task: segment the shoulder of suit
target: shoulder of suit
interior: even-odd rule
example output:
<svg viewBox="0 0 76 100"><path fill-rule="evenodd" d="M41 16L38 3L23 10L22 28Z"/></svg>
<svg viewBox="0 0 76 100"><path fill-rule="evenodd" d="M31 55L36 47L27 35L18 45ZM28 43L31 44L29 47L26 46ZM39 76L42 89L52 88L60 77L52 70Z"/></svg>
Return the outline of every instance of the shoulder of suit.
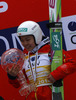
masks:
<svg viewBox="0 0 76 100"><path fill-rule="evenodd" d="M50 44L47 44L45 45L38 50L38 53L45 53L50 52Z"/></svg>

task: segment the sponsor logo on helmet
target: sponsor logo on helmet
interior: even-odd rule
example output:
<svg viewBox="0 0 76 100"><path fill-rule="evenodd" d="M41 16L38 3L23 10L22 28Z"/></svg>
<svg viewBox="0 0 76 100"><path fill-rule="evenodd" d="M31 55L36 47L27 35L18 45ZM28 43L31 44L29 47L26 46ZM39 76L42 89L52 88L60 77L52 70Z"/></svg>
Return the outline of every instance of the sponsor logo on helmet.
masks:
<svg viewBox="0 0 76 100"><path fill-rule="evenodd" d="M18 32L27 32L27 28L20 28L19 27Z"/></svg>
<svg viewBox="0 0 76 100"><path fill-rule="evenodd" d="M21 35L21 33L18 34Z"/></svg>
<svg viewBox="0 0 76 100"><path fill-rule="evenodd" d="M34 30L37 26L36 24L33 28L32 26L32 30Z"/></svg>

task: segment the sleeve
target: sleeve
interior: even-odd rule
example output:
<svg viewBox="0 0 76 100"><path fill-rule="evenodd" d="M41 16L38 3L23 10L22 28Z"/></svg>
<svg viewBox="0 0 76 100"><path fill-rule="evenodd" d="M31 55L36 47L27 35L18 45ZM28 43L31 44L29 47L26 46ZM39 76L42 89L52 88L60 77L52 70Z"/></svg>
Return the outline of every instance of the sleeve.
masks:
<svg viewBox="0 0 76 100"><path fill-rule="evenodd" d="M75 72L76 70L76 61L70 57L71 56L67 53L68 52L63 50L63 64L55 69L54 71L50 73L54 78L56 80L62 79L66 77L66 76Z"/></svg>
<svg viewBox="0 0 76 100"><path fill-rule="evenodd" d="M10 74L7 73L9 83L16 88L19 88L20 87L20 83L17 78L18 78L18 76L14 76L16 77L10 75ZM23 68L23 74L24 74L28 84L29 84L29 81L25 73L25 70Z"/></svg>
<svg viewBox="0 0 76 100"><path fill-rule="evenodd" d="M8 82L14 87L16 88L20 87L20 85L17 79L17 75L16 77L12 76L11 75L7 73L8 78Z"/></svg>
<svg viewBox="0 0 76 100"><path fill-rule="evenodd" d="M16 88L19 88L20 86L20 84L17 78L18 78L18 76L14 77L10 75L7 73L9 83ZM29 84L29 81L25 72L24 66L23 64L23 69L22 70L24 75L26 79L28 84ZM25 49L24 50L24 51L22 52L27 53Z"/></svg>

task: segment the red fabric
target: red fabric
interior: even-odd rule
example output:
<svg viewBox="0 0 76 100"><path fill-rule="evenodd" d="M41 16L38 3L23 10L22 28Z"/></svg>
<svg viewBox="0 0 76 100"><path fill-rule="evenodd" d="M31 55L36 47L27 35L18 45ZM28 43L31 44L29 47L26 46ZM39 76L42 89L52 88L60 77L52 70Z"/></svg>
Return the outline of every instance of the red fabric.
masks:
<svg viewBox="0 0 76 100"><path fill-rule="evenodd" d="M52 100L52 92L49 86L41 86L43 87L38 87L37 94L37 96L38 100Z"/></svg>
<svg viewBox="0 0 76 100"><path fill-rule="evenodd" d="M28 54L28 51L25 49L22 51L27 54Z"/></svg>
<svg viewBox="0 0 76 100"><path fill-rule="evenodd" d="M68 55L66 51L63 50L63 64L57 68L56 67L56 71L55 69L54 71L50 73L54 78L56 80L62 79L68 75L76 71L76 61L71 58L70 55Z"/></svg>
<svg viewBox="0 0 76 100"><path fill-rule="evenodd" d="M16 88L20 87L20 84L18 80L17 79L13 80L8 78L9 83ZM23 72L24 74L28 84L29 84L29 81L27 77L24 69L23 68Z"/></svg>
<svg viewBox="0 0 76 100"><path fill-rule="evenodd" d="M48 52L49 54L50 50L50 45L48 44L44 46L38 50L38 53L47 53Z"/></svg>
<svg viewBox="0 0 76 100"><path fill-rule="evenodd" d="M37 90L36 95L38 100L52 100L52 92L49 86L40 86L42 87L38 87ZM30 93L26 99L27 100L36 100L35 96L35 92L34 91Z"/></svg>
<svg viewBox="0 0 76 100"><path fill-rule="evenodd" d="M20 85L17 79L14 80L8 79L9 83L16 88L20 87Z"/></svg>

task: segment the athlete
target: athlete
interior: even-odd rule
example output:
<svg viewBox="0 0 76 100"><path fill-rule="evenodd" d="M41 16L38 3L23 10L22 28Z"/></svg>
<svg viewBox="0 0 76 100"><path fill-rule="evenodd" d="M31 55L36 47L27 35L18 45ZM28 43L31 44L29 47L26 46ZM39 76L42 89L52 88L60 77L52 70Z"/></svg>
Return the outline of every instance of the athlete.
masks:
<svg viewBox="0 0 76 100"><path fill-rule="evenodd" d="M22 23L21 23L18 28L17 31L17 35L19 38L21 42L24 47L24 51L26 60L24 61L23 70L26 80L27 78L27 83L30 84L34 83L35 87L35 89L29 93L30 94L26 96L26 100L52 100L52 96L51 85L56 82L56 81L64 78L68 75L76 71L76 62L68 55L66 51L63 50L63 64L57 68L52 73L51 70L51 61L53 60L50 60L51 55L50 53L51 51L50 46L50 42L49 37L47 37L43 35L43 31L42 30L38 24L39 23L37 23L33 21L26 21ZM19 87L20 85L18 81L17 80L18 69L12 69L10 72L8 69L8 73L9 81L14 87Z"/></svg>

